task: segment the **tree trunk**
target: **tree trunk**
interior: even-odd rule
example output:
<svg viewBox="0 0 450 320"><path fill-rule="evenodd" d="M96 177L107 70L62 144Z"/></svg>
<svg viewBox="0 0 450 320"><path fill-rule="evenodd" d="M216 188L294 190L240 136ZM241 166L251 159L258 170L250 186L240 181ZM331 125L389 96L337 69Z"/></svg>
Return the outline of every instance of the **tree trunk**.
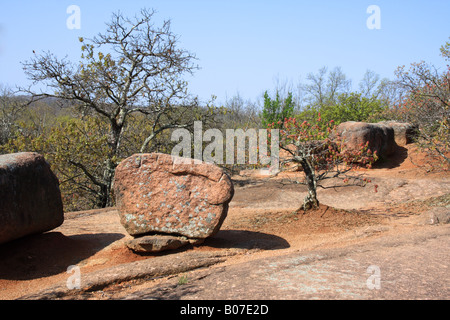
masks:
<svg viewBox="0 0 450 320"><path fill-rule="evenodd" d="M107 159L105 164L105 168L103 176L104 184L104 185L101 189L101 193L99 196L99 204L102 208L109 207L113 205L113 200L111 194L112 186L114 175L116 165L115 165L111 159Z"/></svg>
<svg viewBox="0 0 450 320"><path fill-rule="evenodd" d="M111 194L113 181L114 177L115 169L117 165L113 160L113 158L118 156L120 143L121 138L123 130L123 125L119 124L115 121L111 121L110 134L108 143L110 150L108 156L104 164L103 180L104 186L102 186L100 193L98 197L99 206L103 208L113 206L113 199Z"/></svg>
<svg viewBox="0 0 450 320"><path fill-rule="evenodd" d="M317 187L315 173L314 169L310 163L307 158L303 158L300 162L304 171L305 175L306 182L308 189L308 195L304 199L301 209L306 212L306 211L311 209L315 209L319 207L319 202L317 198L317 192L316 194Z"/></svg>

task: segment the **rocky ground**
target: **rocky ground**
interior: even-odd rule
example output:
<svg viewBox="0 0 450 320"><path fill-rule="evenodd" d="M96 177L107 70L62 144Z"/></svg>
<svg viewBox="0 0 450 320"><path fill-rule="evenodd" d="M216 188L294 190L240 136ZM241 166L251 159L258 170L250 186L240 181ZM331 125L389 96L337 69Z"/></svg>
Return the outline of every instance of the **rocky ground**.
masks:
<svg viewBox="0 0 450 320"><path fill-rule="evenodd" d="M80 212L66 213L63 225L53 231L17 240L0 246L0 299L278 299L450 299L449 261L450 229L448 222L450 207L450 176L448 171L430 171L422 165L428 161L425 155L419 153L413 144L407 148L399 148L394 156L369 171L365 170L354 173L365 175L373 181L365 187L346 186L319 190L320 209L305 214L296 212L306 191L305 187L295 182L301 173L288 171L271 180L259 175L257 171L249 171L233 177L235 192L228 215L220 231L201 245L184 247L176 251L150 255L137 255L123 245L130 237L120 223L115 208ZM69 266L77 266L80 273L80 289L69 288L75 273L67 273Z"/></svg>

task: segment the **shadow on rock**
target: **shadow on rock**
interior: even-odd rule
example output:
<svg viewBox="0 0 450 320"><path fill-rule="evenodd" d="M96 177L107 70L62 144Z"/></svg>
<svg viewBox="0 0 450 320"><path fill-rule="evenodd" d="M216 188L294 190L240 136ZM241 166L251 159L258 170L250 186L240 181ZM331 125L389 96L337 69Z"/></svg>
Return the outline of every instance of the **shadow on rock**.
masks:
<svg viewBox="0 0 450 320"><path fill-rule="evenodd" d="M0 245L0 279L17 280L27 280L54 275L66 271L70 265L74 265L91 256L114 241L121 239L125 235L117 233L103 233L66 236L59 232L50 232L42 234L32 235Z"/></svg>
<svg viewBox="0 0 450 320"><path fill-rule="evenodd" d="M228 248L251 249L256 249L271 250L289 248L290 246L286 240L280 237L274 235L258 232L242 230L221 230L214 236L205 240L202 246L207 246L215 248Z"/></svg>

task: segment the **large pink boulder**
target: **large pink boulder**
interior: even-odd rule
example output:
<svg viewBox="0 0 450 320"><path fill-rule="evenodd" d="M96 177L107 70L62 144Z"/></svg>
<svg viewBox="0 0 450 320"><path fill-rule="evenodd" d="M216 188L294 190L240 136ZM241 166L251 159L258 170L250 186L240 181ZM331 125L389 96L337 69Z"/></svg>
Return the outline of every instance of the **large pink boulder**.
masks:
<svg viewBox="0 0 450 320"><path fill-rule="evenodd" d="M391 126L383 124L348 121L349 122L344 122L338 125L335 132L342 138L344 144L348 149L355 150L359 149L368 142L370 150L374 153L376 150L378 157L385 157L394 153L396 148L395 136L393 128Z"/></svg>
<svg viewBox="0 0 450 320"><path fill-rule="evenodd" d="M59 182L42 155L36 153L26 152L21 153L0 155L0 243L4 243L27 235L49 231L61 225L64 220L63 208L59 186Z"/></svg>
<svg viewBox="0 0 450 320"><path fill-rule="evenodd" d="M185 236L191 238L203 239L213 235L219 230L227 214L228 204L232 199L234 191L232 182L225 172L215 165L201 162L200 164L182 163L181 158L159 153L150 154L136 154L122 161L116 169L114 183L114 191L121 222L130 235L137 236L148 234L173 234Z"/></svg>

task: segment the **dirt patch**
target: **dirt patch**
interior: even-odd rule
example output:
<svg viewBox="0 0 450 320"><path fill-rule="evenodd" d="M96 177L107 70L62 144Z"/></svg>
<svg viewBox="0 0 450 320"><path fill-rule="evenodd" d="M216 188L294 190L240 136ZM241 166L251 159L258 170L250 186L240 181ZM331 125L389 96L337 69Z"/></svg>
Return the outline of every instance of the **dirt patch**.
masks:
<svg viewBox="0 0 450 320"><path fill-rule="evenodd" d="M245 209L235 210L225 226L226 229L231 229L244 230L277 236L284 239L291 246L295 246L296 241L305 236L323 235L343 232L364 226L374 225L382 222L384 218L373 214L357 211L351 211L334 208L323 204L317 209L306 212L293 210L257 210Z"/></svg>

